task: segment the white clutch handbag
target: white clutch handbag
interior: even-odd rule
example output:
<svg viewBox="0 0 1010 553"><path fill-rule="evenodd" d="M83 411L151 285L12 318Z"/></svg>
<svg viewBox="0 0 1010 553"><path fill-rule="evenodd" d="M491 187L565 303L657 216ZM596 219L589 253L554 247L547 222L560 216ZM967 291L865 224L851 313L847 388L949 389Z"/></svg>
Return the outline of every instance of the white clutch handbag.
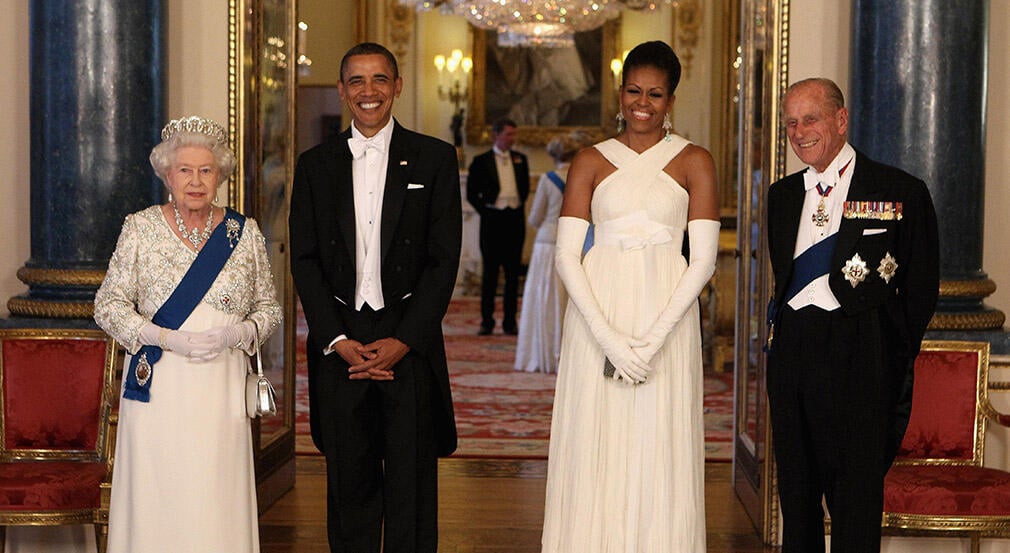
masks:
<svg viewBox="0 0 1010 553"><path fill-rule="evenodd" d="M251 364L246 378L246 402L247 414L251 418L276 414L276 397L274 389L268 378L264 375L258 336L255 340L256 348L256 372L253 372Z"/></svg>

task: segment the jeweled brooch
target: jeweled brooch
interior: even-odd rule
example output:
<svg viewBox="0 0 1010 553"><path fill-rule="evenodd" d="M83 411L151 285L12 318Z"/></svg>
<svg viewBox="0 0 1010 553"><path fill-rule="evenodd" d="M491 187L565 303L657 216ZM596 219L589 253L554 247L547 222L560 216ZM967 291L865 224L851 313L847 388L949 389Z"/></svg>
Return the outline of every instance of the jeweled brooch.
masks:
<svg viewBox="0 0 1010 553"><path fill-rule="evenodd" d="M844 268L842 270L846 280L850 282L851 286L854 288L860 283L865 280L867 272L867 266L857 252L851 259L846 261Z"/></svg>
<svg viewBox="0 0 1010 553"><path fill-rule="evenodd" d="M145 386L150 379L152 372L152 368L147 359L147 353L142 353L139 359L135 371L135 376L137 381L140 386Z"/></svg>
<svg viewBox="0 0 1010 553"><path fill-rule="evenodd" d="M881 278L887 283L889 283L890 279L894 276L899 265L889 252L887 252L880 262L877 271Z"/></svg>
<svg viewBox="0 0 1010 553"><path fill-rule="evenodd" d="M226 226L227 238L228 238L230 247L233 249L239 240L239 234L241 230L241 226L237 220L230 218L225 221Z"/></svg>

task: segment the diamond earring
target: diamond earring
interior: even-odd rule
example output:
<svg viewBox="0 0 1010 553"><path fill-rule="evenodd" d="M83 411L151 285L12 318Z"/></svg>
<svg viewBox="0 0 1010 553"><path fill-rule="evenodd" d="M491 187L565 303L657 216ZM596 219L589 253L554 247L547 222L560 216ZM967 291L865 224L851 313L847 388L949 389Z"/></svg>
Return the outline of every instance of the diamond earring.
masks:
<svg viewBox="0 0 1010 553"><path fill-rule="evenodd" d="M619 133L623 132L625 125L625 119L620 110L615 117L616 121L617 132Z"/></svg>
<svg viewBox="0 0 1010 553"><path fill-rule="evenodd" d="M664 121L662 126L665 131L664 141L670 142L672 137L672 124L669 117L669 113L667 113L664 118Z"/></svg>

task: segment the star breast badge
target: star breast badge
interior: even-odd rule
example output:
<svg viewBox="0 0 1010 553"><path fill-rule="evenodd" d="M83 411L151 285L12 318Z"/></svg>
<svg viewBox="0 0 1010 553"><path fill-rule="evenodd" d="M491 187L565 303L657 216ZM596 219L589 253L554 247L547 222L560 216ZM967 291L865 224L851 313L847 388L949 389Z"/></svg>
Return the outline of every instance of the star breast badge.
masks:
<svg viewBox="0 0 1010 553"><path fill-rule="evenodd" d="M887 252L880 262L877 271L881 278L887 283L889 283L890 279L894 276L899 265L889 252Z"/></svg>
<svg viewBox="0 0 1010 553"><path fill-rule="evenodd" d="M846 280L850 282L851 286L854 288L860 283L865 280L867 273L867 266L857 252L851 259L846 261L844 268L842 270Z"/></svg>

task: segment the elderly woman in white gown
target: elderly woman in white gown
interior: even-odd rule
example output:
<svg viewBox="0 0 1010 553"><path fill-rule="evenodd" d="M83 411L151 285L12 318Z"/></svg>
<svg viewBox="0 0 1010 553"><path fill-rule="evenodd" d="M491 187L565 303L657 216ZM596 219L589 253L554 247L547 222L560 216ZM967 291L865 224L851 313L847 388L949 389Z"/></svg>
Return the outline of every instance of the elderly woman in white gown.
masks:
<svg viewBox="0 0 1010 553"><path fill-rule="evenodd" d="M229 148L225 130L217 122L195 116L171 121L162 132L162 142L153 149L150 163L169 189L169 201L127 216L105 278L95 299L95 321L127 349L112 488L108 553L197 552L259 552L257 511L250 427L245 405L245 374L257 339L262 343L279 324L281 317L262 235L255 221L214 203L218 188L235 168L235 156Z"/></svg>
<svg viewBox="0 0 1010 553"><path fill-rule="evenodd" d="M582 130L554 136L545 147L555 163L555 169L543 174L538 183L527 221L537 232L525 280L514 367L518 371L556 373L561 345L562 321L567 301L567 296L555 270L555 245L558 218L561 208L566 177L572 159L581 148L592 145L592 137Z"/></svg>

